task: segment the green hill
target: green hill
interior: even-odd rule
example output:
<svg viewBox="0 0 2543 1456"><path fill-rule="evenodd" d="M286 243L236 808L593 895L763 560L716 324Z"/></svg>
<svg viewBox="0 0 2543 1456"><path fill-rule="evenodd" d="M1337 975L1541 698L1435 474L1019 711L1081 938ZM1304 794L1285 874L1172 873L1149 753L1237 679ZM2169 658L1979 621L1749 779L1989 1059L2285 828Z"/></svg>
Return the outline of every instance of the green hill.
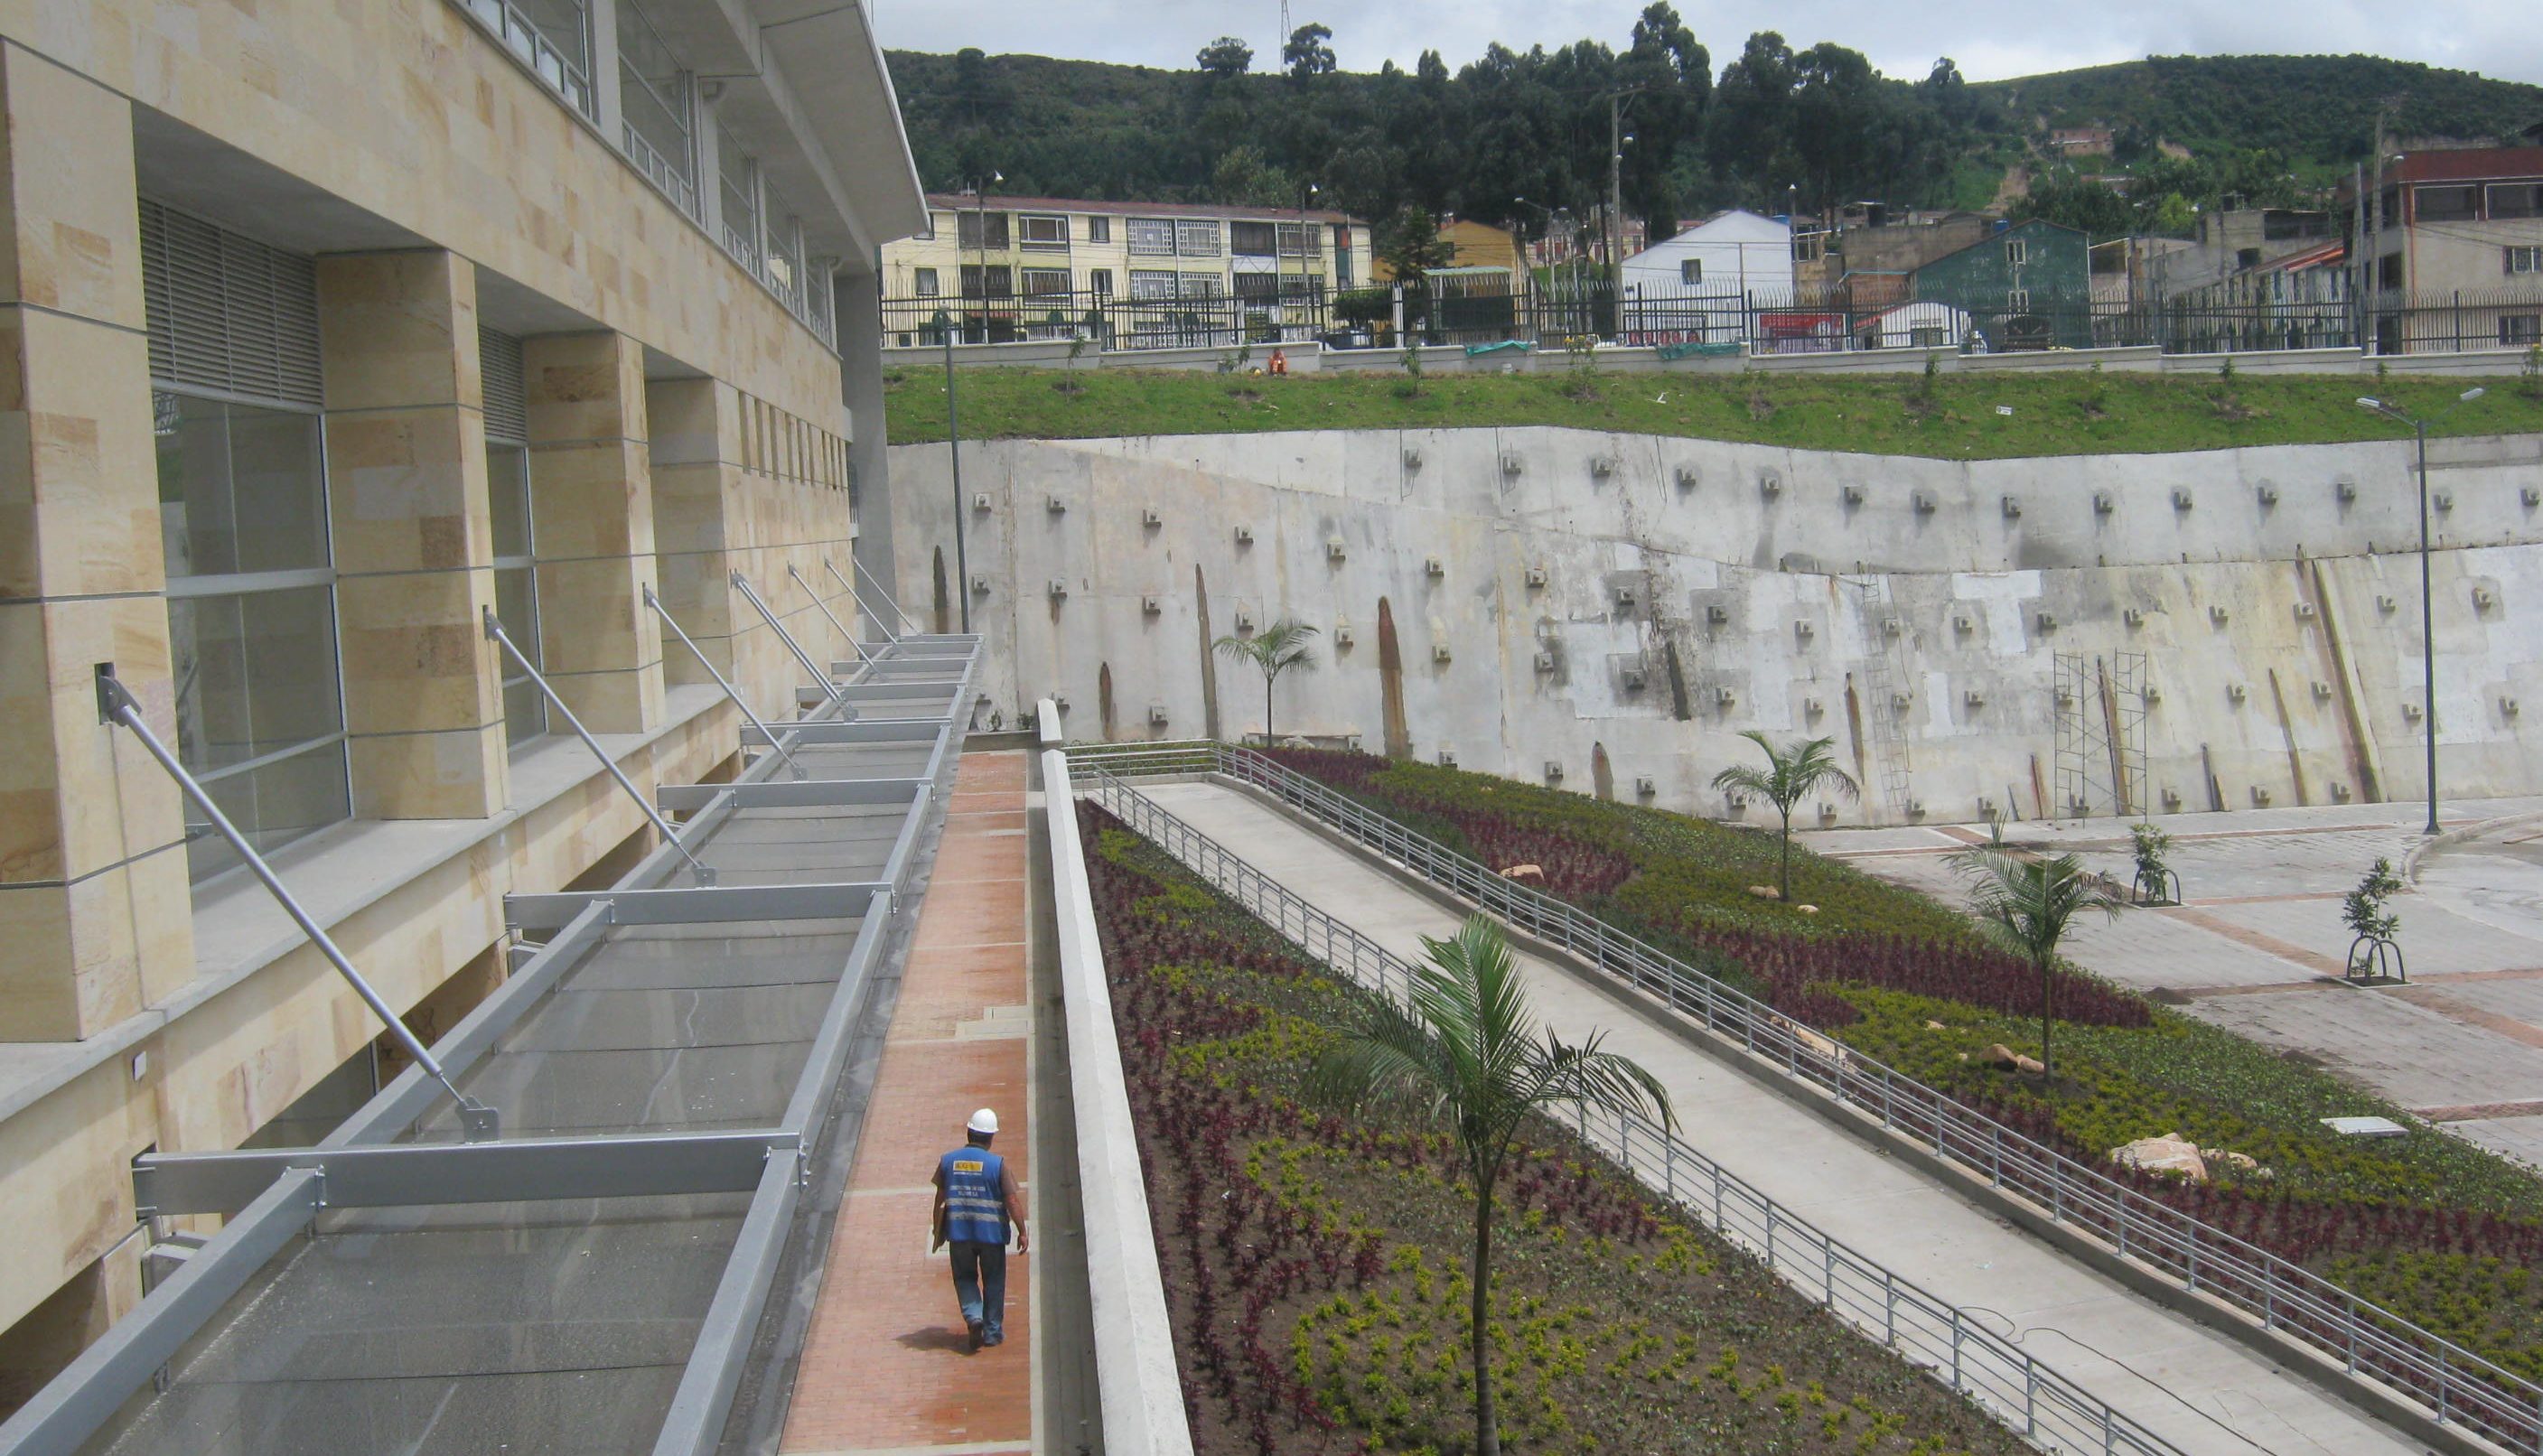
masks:
<svg viewBox="0 0 2543 1456"><path fill-rule="evenodd" d="M2543 121L2543 88L2371 56L2166 57L1999 82L1965 83L1946 60L1923 79L1884 78L1859 54L1829 42L1799 49L1767 33L1716 57L1661 4L1621 47L1596 38L1519 53L1497 46L1454 73L1433 53L1413 70L1208 73L1021 55L891 53L890 61L922 180L946 191L1001 173L1006 193L1294 204L1304 183L1318 183L1321 202L1380 220L1409 205L1535 228L1545 221L1534 203L1585 213L1606 189L1606 91L1639 85L1624 183L1629 211L1684 218L1735 203L1780 210L1796 184L1802 205L1874 196L1908 205L1977 205L2008 167L2034 157L2044 126L2100 121L2119 132L2123 162L2143 164L2160 140L2189 147L2201 162L2167 173L2153 191L2199 201L2266 176L2320 186L2367 153L2379 105L2391 98L2393 136L2502 137Z"/></svg>
<svg viewBox="0 0 2543 1456"><path fill-rule="evenodd" d="M2501 138L2543 121L2543 88L2376 56L2164 57L1972 86L2018 116L2054 126L2098 121L2177 143L2198 153L2257 148L2273 150L2297 163L2346 165L2368 158L2378 108L2389 98L2396 104L2387 127L2393 137Z"/></svg>

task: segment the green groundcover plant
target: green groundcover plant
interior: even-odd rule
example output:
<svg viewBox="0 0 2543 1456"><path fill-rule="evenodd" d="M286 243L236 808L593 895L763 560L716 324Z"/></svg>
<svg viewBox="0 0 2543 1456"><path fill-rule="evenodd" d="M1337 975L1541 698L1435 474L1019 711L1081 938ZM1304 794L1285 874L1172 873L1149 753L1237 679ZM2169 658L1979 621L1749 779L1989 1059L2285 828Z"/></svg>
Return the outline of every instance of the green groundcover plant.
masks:
<svg viewBox="0 0 2543 1456"><path fill-rule="evenodd" d="M2529 1379L2543 1380L2543 1185L2525 1170L2456 1137L2419 1126L2403 1139L2346 1139L2321 1124L2330 1115L2379 1114L2414 1125L2410 1112L2298 1057L2281 1055L2065 965L2044 980L2035 965L1990 944L1961 911L1800 849L1794 855L1790 900L1761 899L1748 886L1774 882L1781 849L1775 836L1459 770L1325 750L1280 750L1276 759L1498 870L1524 862L1543 866L1547 890L1857 1050L2182 1209L2326 1275ZM2212 1151L2204 1184L2118 1168L2109 1155L2123 1143L2169 1132ZM2043 1010L2053 1012L2054 1067L2046 1076L2000 1069L1995 1049L2041 1055Z"/></svg>
<svg viewBox="0 0 2543 1456"><path fill-rule="evenodd" d="M1201 1456L1298 1452L1472 1453L1474 1294L1467 1272L1477 1203L1458 1143L1409 1103L1367 1102L1347 1112L1311 1094L1310 1081L1346 1028L1367 1025L1369 997L1304 958L1097 807L1082 805L1081 824L1189 1414ZM1537 1452L1776 1451L1806 1456L2008 1456L2029 1448L1962 1399L1806 1302L1753 1261L1688 1221L1556 1124L1532 1118L1507 1149L1493 1204L1495 1257L1483 1332L1507 1450Z"/></svg>

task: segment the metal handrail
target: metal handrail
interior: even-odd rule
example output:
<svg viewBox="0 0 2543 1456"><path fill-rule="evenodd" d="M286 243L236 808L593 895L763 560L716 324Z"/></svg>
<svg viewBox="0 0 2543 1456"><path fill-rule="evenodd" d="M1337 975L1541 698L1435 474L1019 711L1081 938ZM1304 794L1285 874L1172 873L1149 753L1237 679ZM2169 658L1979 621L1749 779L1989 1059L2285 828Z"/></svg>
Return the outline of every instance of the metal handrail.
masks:
<svg viewBox="0 0 2543 1456"><path fill-rule="evenodd" d="M1949 1388L1974 1398L2032 1442L2049 1450L2179 1456L2179 1448L1939 1297L1833 1237L1645 1117L1629 1112L1591 1114L1583 1108L1574 1118L1575 1129L1645 1185L1729 1241L1756 1254L1784 1281L1862 1333L1896 1350ZM1088 764L1094 800L1316 959L1385 996L1407 1003L1416 968L1232 854L1099 764Z"/></svg>
<svg viewBox="0 0 2543 1456"><path fill-rule="evenodd" d="M1509 924L1662 1001L1715 1034L1880 1121L1883 1129L2035 1203L2056 1223L2069 1225L2193 1293L2208 1295L2255 1318L2265 1329L2327 1357L2351 1374L2421 1404L2438 1423L2464 1426L2515 1451L2543 1452L2543 1387L2290 1261L2149 1196L1852 1048L1844 1047L1742 992L1554 897L1522 886L1250 748L1211 742L1148 744L1124 751L1092 744L1078 759L1109 772L1216 773L1271 795Z"/></svg>

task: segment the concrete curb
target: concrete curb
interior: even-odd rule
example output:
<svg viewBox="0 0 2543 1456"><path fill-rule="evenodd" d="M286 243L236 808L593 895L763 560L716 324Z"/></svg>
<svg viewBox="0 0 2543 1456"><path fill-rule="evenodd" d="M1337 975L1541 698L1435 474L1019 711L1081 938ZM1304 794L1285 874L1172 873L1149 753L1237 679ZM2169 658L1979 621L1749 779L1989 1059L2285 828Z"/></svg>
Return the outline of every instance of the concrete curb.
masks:
<svg viewBox="0 0 2543 1456"><path fill-rule="evenodd" d="M2409 883L2418 884L2424 859L2431 852L2509 829L2543 823L2543 810L2535 810L2492 819L2443 831L2415 845L2406 855L2401 875Z"/></svg>
<svg viewBox="0 0 2543 1456"><path fill-rule="evenodd" d="M2052 1215L2048 1209L1979 1179L1974 1172L1888 1131L1852 1104L1841 1104L1702 1027L1662 1000L1602 972L1564 949L1499 921L1510 943L1577 977L1588 989L1638 1009L1691 1046L1879 1151L1911 1164L1948 1191L2019 1228L2145 1298L2237 1341L2396 1430L2456 1456L2501 1456L2504 1450L2455 1425L2438 1423L2431 1413L2381 1385L2355 1377L2311 1347L2280 1338L2232 1305L2178 1285ZM1261 790L1216 773L1207 781L1252 798L1413 890L1460 916L1477 913L1476 906Z"/></svg>
<svg viewBox="0 0 2543 1456"><path fill-rule="evenodd" d="M1104 1449L1112 1456L1190 1456L1194 1450L1140 1161L1075 811L1076 804L1053 703L1040 705L1043 725L1042 791L1049 839L1053 899L1077 1138L1080 1189Z"/></svg>

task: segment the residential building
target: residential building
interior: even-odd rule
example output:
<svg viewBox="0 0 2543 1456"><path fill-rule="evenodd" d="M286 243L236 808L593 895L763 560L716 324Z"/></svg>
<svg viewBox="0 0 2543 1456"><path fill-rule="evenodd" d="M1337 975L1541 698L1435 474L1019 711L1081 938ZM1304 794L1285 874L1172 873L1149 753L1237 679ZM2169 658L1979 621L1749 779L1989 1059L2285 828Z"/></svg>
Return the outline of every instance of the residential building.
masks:
<svg viewBox="0 0 2543 1456"><path fill-rule="evenodd" d="M1460 269L1503 269L1515 278L1524 274L1527 268L1526 253L1512 230L1448 213L1438 220L1438 237L1449 249L1449 260L1443 267ZM1394 271L1382 259L1375 263L1370 275L1377 283L1397 282Z"/></svg>
<svg viewBox="0 0 2543 1456"><path fill-rule="evenodd" d="M1647 294L1697 293L1789 300L1796 280L1792 228L1788 222L1733 208L1627 258L1623 265L1623 283Z"/></svg>
<svg viewBox="0 0 2543 1456"><path fill-rule="evenodd" d="M856 548L855 488L884 467L875 250L924 223L923 202L867 9L695 0L402 0L268 5L63 0L0 12L0 299L9 380L0 442L0 1221L15 1232L0 1267L0 1417L18 1406L140 1300L147 1252L201 1222L137 1217L135 1156L314 1143L394 1072L377 1021L128 728L100 721L100 664L398 1015L427 1038L451 1028L507 974L506 895L613 881L655 832L522 664L488 635L489 614L641 792L730 774L741 747L742 716L646 605L655 592L742 695L766 707L792 697L798 668L728 584L739 572L796 624L829 630L783 569L796 564L848 621L858 608L821 571ZM361 1412L365 1442L414 1450L429 1428L385 1406ZM523 1345L580 1346L544 1325Z"/></svg>
<svg viewBox="0 0 2543 1456"><path fill-rule="evenodd" d="M2345 230L2333 212L2318 209L2238 207L2201 212L2189 247L2164 252L2149 259L2148 283L2157 297L2170 298L2208 288L2236 273L2253 270L2284 258L2317 251L2323 241L2340 237Z"/></svg>
<svg viewBox="0 0 2543 1456"><path fill-rule="evenodd" d="M2526 348L2543 342L2543 145L2433 150L2407 153L2386 163L2378 190L2366 208L2364 244L2353 253L2368 275L2362 281L2374 348L2386 353L2488 348ZM2356 216L2354 189L2344 189L2344 218Z"/></svg>
<svg viewBox="0 0 2543 1456"><path fill-rule="evenodd" d="M1973 332L1989 350L2048 347L2090 347L2094 342L2090 316L2091 280L2088 240L2084 232L2041 218L2010 225L1975 243L1944 255L1916 268L1910 278L1910 298L1949 304L1971 315Z"/></svg>
<svg viewBox="0 0 2543 1456"><path fill-rule="evenodd" d="M2335 237L2225 277L2196 290L2166 295L2161 301L2166 314L2162 339L2167 349L2184 352L2341 347L2356 346L2356 317L2352 304L2347 241Z"/></svg>
<svg viewBox="0 0 2543 1456"><path fill-rule="evenodd" d="M2049 150L2060 157L2109 156L2113 153L2115 141L2113 128L2106 124L2096 122L2087 124L2052 128L2048 135Z"/></svg>
<svg viewBox="0 0 2543 1456"><path fill-rule="evenodd" d="M1372 266L1368 227L1333 210L937 193L927 196L928 226L884 248L882 275L890 340L897 347L941 343L947 326L960 328L962 343L997 343L1098 333L1124 312L1131 320L1122 332L1172 319L1169 302L1203 299L1298 328L1332 292L1368 283Z"/></svg>
<svg viewBox="0 0 2543 1456"><path fill-rule="evenodd" d="M1861 301L1878 304L1902 300L1909 296L1907 280L1917 268L1938 258L1974 244L2002 225L1999 219L1968 212L1916 215L1903 222L1850 227L1823 237L1829 240L1815 261L1803 265L1796 279L1805 287L1843 284Z"/></svg>

